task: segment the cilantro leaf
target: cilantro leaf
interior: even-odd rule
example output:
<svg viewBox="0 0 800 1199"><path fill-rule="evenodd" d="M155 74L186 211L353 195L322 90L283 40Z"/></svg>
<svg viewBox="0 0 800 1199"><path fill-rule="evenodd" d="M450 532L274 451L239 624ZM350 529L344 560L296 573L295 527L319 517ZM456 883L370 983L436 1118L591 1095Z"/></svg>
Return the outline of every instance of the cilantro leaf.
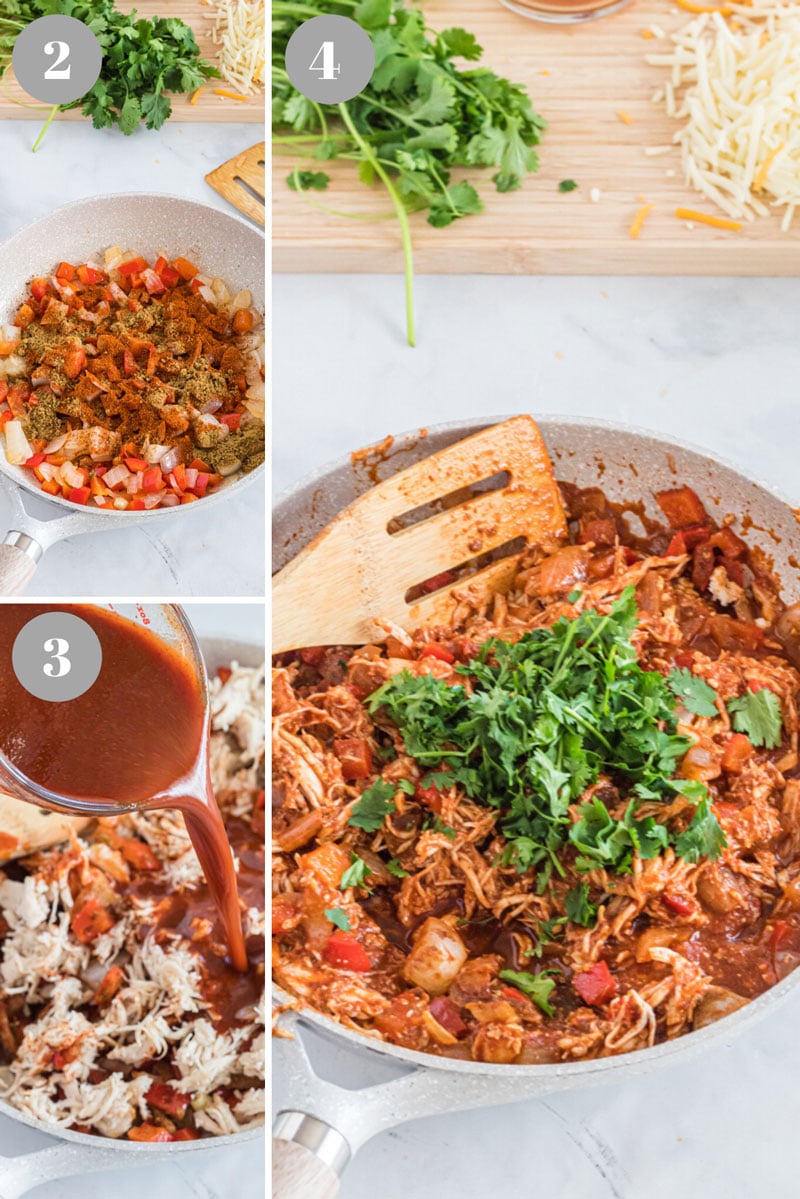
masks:
<svg viewBox="0 0 800 1199"><path fill-rule="evenodd" d="M670 689L677 698L682 700L686 708L691 712L699 716L712 717L717 715L716 701L717 697L716 692L703 679L684 668L672 670L667 678L667 682Z"/></svg>
<svg viewBox="0 0 800 1199"><path fill-rule="evenodd" d="M675 843L676 853L689 863L696 862L703 856L715 861L727 843L725 835L710 807L707 799L703 799L697 806L691 822L685 831L679 835Z"/></svg>
<svg viewBox="0 0 800 1199"><path fill-rule="evenodd" d="M559 192L564 193L570 193L578 188L577 182L572 179L565 179L560 181L558 188Z"/></svg>
<svg viewBox="0 0 800 1199"><path fill-rule="evenodd" d="M296 171L287 177L286 181L289 187L293 190L325 190L330 182L330 177L324 172L314 172L305 170L303 171Z"/></svg>
<svg viewBox="0 0 800 1199"><path fill-rule="evenodd" d="M402 867L398 859L392 857L386 864L387 871L395 877L402 879L409 876L409 872Z"/></svg>
<svg viewBox="0 0 800 1199"><path fill-rule="evenodd" d="M748 691L742 696L728 702L727 709L733 718L733 727L738 732L745 733L755 747L778 748L781 743L783 722L780 702L776 694L766 687L756 692Z"/></svg>
<svg viewBox="0 0 800 1199"><path fill-rule="evenodd" d="M499 978L511 984L533 1001L546 1015L552 1016L556 1013L549 1002L549 998L556 985L555 980L546 972L541 972L535 975L524 971L504 970L499 972Z"/></svg>
<svg viewBox="0 0 800 1199"><path fill-rule="evenodd" d="M564 907L569 920L584 927L592 927L596 918L598 909L596 904L589 902L589 888L587 883L581 883L569 889L564 898Z"/></svg>
<svg viewBox="0 0 800 1199"><path fill-rule="evenodd" d="M341 890L345 890L351 887L362 888L366 887L366 876L373 873L366 862L357 853L351 853L351 865L342 874L339 886Z"/></svg>
<svg viewBox="0 0 800 1199"><path fill-rule="evenodd" d="M338 907L324 910L324 916L340 930L346 932L350 931L351 927L350 921L345 911Z"/></svg>
<svg viewBox="0 0 800 1199"><path fill-rule="evenodd" d="M348 824L370 833L376 832L382 827L385 817L395 811L394 796L398 788L395 784L389 783L381 778L364 791L351 810Z"/></svg>

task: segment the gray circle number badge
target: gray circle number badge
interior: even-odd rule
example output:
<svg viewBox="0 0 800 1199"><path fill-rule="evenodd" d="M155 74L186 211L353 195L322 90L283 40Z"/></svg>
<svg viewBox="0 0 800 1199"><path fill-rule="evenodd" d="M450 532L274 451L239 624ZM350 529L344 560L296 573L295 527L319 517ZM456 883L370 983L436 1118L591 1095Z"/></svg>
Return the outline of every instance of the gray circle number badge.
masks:
<svg viewBox="0 0 800 1199"><path fill-rule="evenodd" d="M374 48L369 36L361 26L349 18L333 15L323 15L308 20L297 28L288 43L285 57L286 69L292 83L304 96L318 103L340 103L351 99L367 86L374 68Z"/></svg>
<svg viewBox="0 0 800 1199"><path fill-rule="evenodd" d="M102 652L100 642L95 632L86 621L70 613L54 610L32 618L20 631L15 640L12 651L12 665L18 681L29 693L42 700L58 703L73 700L88 690L96 681L102 665Z"/></svg>
<svg viewBox="0 0 800 1199"><path fill-rule="evenodd" d="M36 100L52 105L70 104L86 95L96 83L102 67L102 51L96 36L83 22L68 16L54 15L40 18L28 25L16 39L12 57L14 72L21 87Z"/></svg>

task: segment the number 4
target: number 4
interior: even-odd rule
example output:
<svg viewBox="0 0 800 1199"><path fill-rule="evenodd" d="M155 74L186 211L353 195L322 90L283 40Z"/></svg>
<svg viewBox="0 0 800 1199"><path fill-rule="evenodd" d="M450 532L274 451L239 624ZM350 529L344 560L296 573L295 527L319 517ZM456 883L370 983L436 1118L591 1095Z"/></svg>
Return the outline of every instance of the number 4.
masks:
<svg viewBox="0 0 800 1199"><path fill-rule="evenodd" d="M334 42L329 40L322 43L308 70L318 72L322 80L334 80L340 75L340 64L334 64Z"/></svg>

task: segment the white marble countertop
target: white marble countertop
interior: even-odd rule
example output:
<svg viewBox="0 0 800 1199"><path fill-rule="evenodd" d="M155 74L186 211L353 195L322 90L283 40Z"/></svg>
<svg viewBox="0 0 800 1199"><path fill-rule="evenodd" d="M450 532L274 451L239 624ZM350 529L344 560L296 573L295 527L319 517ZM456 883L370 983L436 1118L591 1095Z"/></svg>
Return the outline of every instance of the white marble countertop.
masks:
<svg viewBox="0 0 800 1199"><path fill-rule="evenodd" d="M444 277L417 279L418 349L403 344L403 292L400 278L287 276L275 280L274 302L277 355L274 481L278 490L332 458L405 429L463 417L519 412L584 414L622 420L705 445L772 483L800 505L797 453L800 437L798 313L800 280ZM747 1036L685 1065L617 1086L407 1124L370 1142L347 1173L340 1199L481 1199L499 1194L527 1199L544 1194L565 1199L673 1199L677 1195L718 1199L797 1193L794 1136L800 1042L795 1034L800 998L796 997ZM345 1066L334 1053L332 1078Z"/></svg>
<svg viewBox="0 0 800 1199"><path fill-rule="evenodd" d="M169 124L158 132L141 131L126 139L117 131L96 131L87 122L55 121L36 154L30 153L40 125L34 120L0 121L0 243L27 223L70 201L99 194L130 192L159 192L193 199L228 212L234 212L204 180L206 173L262 137L260 126L251 124ZM200 595L261 596L264 590L264 488L259 481L237 498L205 512L202 505L179 521L159 521L157 531L136 526L106 535L85 534L54 546L44 557L29 589L29 595L44 596L129 594L133 578L139 594L169 597ZM0 488L0 523L4 533L10 517L10 503Z"/></svg>

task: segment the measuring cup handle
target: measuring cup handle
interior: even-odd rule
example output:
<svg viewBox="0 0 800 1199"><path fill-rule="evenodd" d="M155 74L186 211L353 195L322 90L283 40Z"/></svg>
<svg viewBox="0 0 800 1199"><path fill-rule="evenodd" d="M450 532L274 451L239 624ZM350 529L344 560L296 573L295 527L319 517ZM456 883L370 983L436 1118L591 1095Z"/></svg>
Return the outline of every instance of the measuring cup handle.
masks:
<svg viewBox="0 0 800 1199"><path fill-rule="evenodd" d="M272 1143L272 1199L334 1199L339 1192L340 1180L332 1168L318 1157L314 1151L295 1141L275 1138Z"/></svg>
<svg viewBox="0 0 800 1199"><path fill-rule="evenodd" d="M37 541L26 534L16 531L11 531L0 545L0 595L5 596L18 595L25 591L35 571L42 554L42 548Z"/></svg>

